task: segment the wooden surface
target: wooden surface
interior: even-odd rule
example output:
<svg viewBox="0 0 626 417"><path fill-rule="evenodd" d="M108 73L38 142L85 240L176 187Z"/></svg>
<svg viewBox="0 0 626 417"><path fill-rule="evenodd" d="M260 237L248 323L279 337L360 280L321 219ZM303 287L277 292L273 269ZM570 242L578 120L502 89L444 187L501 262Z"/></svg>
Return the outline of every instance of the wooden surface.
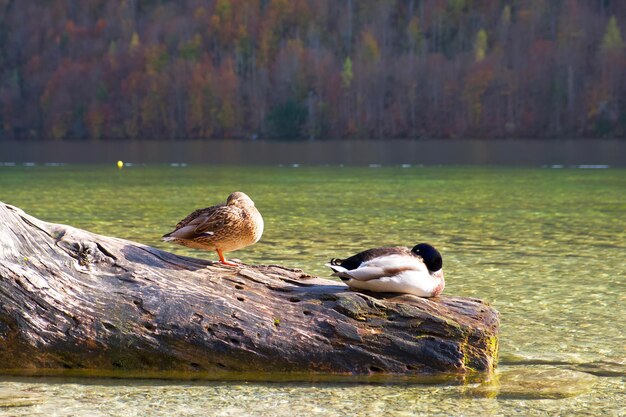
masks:
<svg viewBox="0 0 626 417"><path fill-rule="evenodd" d="M480 300L443 295L434 299L424 299L409 295L366 294L353 291L340 282L312 277L300 270L277 266L242 265L236 268L221 266L208 261L179 256L134 242L95 234L68 226L43 222L14 207L0 203L0 368L23 370L52 369L115 371L168 371L204 374L215 372L308 373L364 375L380 374L427 375L442 373L464 374L493 371L497 354L498 312Z"/></svg>

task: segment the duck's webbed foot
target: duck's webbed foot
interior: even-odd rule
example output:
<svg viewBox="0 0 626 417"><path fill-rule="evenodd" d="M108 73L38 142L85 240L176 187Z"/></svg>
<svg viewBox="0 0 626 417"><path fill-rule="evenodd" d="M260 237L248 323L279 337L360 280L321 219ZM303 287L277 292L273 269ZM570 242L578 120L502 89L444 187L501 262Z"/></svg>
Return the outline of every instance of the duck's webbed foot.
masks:
<svg viewBox="0 0 626 417"><path fill-rule="evenodd" d="M226 260L222 261L220 259L219 264L221 264L227 266L233 266L235 267L240 266L239 264L227 261Z"/></svg>
<svg viewBox="0 0 626 417"><path fill-rule="evenodd" d="M217 249L216 252L218 253L219 259L219 263L226 266L231 266L235 267L240 266L239 264L232 262L230 262L225 259L221 250Z"/></svg>

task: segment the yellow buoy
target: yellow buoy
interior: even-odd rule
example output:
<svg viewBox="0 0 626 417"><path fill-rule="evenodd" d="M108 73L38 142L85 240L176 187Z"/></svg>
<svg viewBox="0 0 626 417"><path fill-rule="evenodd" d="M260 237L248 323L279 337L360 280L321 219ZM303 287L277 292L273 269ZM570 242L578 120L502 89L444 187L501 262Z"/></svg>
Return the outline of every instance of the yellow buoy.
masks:
<svg viewBox="0 0 626 417"><path fill-rule="evenodd" d="M122 169L124 165L123 161L119 160L118 162L117 160L117 167L121 169L121 167Z"/></svg>

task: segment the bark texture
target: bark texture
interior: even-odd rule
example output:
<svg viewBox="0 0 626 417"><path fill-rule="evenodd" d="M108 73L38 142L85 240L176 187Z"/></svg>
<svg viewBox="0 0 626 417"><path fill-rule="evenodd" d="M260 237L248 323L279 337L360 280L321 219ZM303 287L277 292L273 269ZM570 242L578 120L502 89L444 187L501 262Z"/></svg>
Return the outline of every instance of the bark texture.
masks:
<svg viewBox="0 0 626 417"><path fill-rule="evenodd" d="M134 242L95 234L68 226L48 223L27 215L20 209L0 203L0 367L4 369L64 369L191 372L195 373L238 372L370 375L375 374L429 375L443 373L463 374L493 371L497 357L499 316L495 310L481 300L448 296L427 300L408 295L367 294L353 291L340 282L313 277L299 270L273 265L245 265L235 268L221 266L208 261L179 256Z"/></svg>

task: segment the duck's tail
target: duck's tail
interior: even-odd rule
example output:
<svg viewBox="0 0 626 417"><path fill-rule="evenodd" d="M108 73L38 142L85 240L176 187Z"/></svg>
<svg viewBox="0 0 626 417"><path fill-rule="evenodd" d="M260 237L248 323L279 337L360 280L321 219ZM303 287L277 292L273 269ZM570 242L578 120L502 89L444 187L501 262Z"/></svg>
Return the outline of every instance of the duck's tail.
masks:
<svg viewBox="0 0 626 417"><path fill-rule="evenodd" d="M214 232L208 231L199 233L195 231L195 226L184 226L174 230L162 236L163 241L189 240L205 237L209 237L215 234Z"/></svg>
<svg viewBox="0 0 626 417"><path fill-rule="evenodd" d="M350 279L350 277L345 274L349 271L347 269L335 263L336 262L341 263L341 260L336 259L332 259L329 263L325 264L325 265L333 270L333 274L330 276L336 276L340 278L344 281L346 281Z"/></svg>
<svg viewBox="0 0 626 417"><path fill-rule="evenodd" d="M167 233L162 236L162 240L167 242L168 241L174 241L175 239L176 238L171 235L176 231L174 229L174 231Z"/></svg>

